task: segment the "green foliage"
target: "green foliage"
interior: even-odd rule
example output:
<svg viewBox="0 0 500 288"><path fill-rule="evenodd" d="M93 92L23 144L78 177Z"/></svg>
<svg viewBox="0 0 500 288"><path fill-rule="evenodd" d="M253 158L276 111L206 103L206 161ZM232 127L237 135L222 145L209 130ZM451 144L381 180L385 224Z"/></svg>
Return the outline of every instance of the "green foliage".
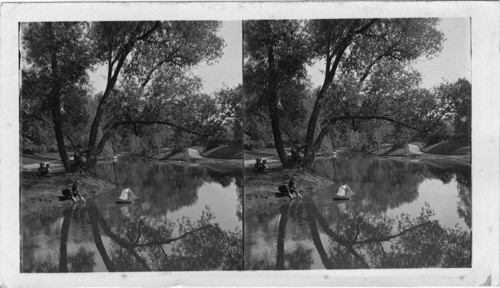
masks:
<svg viewBox="0 0 500 288"><path fill-rule="evenodd" d="M221 146L225 145L227 140L224 138L227 138L222 135L216 135L218 136L209 138L204 148L204 151L210 150Z"/></svg>
<svg viewBox="0 0 500 288"><path fill-rule="evenodd" d="M117 90L111 99L111 110L116 112L107 116L104 120L108 123L114 123L122 121L130 121L117 130L120 134L133 133L145 142L142 148L146 150L157 150L162 147L174 147L178 152L196 143L206 143L207 138L223 143L230 142L241 130L241 107L242 91L241 87L229 88L224 88L210 95L200 93L201 82L199 78L191 76L181 69L162 69L157 72L163 77L154 78L149 86L142 91L132 82L127 82L121 90Z"/></svg>
<svg viewBox="0 0 500 288"><path fill-rule="evenodd" d="M86 251L82 246L75 255L68 257L68 261L71 265L70 270L72 272L93 272L93 269L95 265L95 257L94 252L88 251Z"/></svg>
<svg viewBox="0 0 500 288"><path fill-rule="evenodd" d="M250 91L260 92L265 85L258 89L257 85L265 83L265 75L259 74L267 72L269 57L269 49L273 50L273 58L274 69L276 73L275 85L283 87L295 80L299 81L303 80L306 72L303 64L307 61L308 55L306 35L301 21L287 20L280 20L274 21L265 20L261 21L244 21L244 51L246 60L244 71L244 87Z"/></svg>
<svg viewBox="0 0 500 288"><path fill-rule="evenodd" d="M437 143L441 142L447 139L449 139L450 136L445 126L446 125L439 125L438 127L428 134L427 138L426 145L433 145Z"/></svg>
<svg viewBox="0 0 500 288"><path fill-rule="evenodd" d="M90 40L87 36L88 24L83 22L70 22L48 23L37 22L39 23L26 23L22 25L22 54L23 58L21 95L22 123L23 127L21 135L23 150L42 152L45 146L51 146L56 142L54 138L58 139L60 147L65 147L64 138L68 140L72 147L82 146L83 138L83 131L87 127L89 115L86 108L89 103L88 92L89 92L87 71L94 62L90 47ZM56 123L61 123L62 127L58 129Z"/></svg>
<svg viewBox="0 0 500 288"><path fill-rule="evenodd" d="M225 130L228 134L228 140L235 144L237 143L241 143L243 135L243 104L244 98L243 91L243 87L241 84L233 88L225 87L214 93L214 97L218 107L216 117L218 117L221 125L229 128L224 129L221 127L220 131Z"/></svg>
<svg viewBox="0 0 500 288"><path fill-rule="evenodd" d="M53 118L59 149L65 146L63 138L67 138L73 147L89 147L88 169L92 169L98 154L102 152L108 139L115 137L115 130L124 125L132 125L134 135L148 134L146 148L158 147L167 139L152 136L156 131L140 131L140 125L161 124L186 132L201 133L206 130L209 134L224 124L221 116L214 116L219 104L207 95L199 95L200 80L189 75L190 68L201 62L211 63L221 56L224 41L216 34L221 22L211 21L159 21L153 22L79 22L33 23L23 24L23 107L26 125L42 127L46 119ZM106 90L93 99L87 86L88 73L94 64L108 69ZM49 134L47 130L40 136L27 128L21 136L25 150L36 150ZM121 140L128 134L119 129ZM134 149L140 149L133 142Z"/></svg>
<svg viewBox="0 0 500 288"><path fill-rule="evenodd" d="M308 93L304 90L308 84L304 63L308 61L307 38L302 21L289 20L269 21L244 21L244 54L245 60L243 78L246 100L245 105L245 119L247 119L245 134L250 137L249 141L262 141L267 145L278 145L278 154L284 158L283 142L281 132L285 132L289 143L301 141L300 129L296 129L296 123L304 124L302 113L307 113L301 100Z"/></svg>
<svg viewBox="0 0 500 288"><path fill-rule="evenodd" d="M30 69L36 73L38 77L43 77L46 82L50 84L48 71L50 71L52 56L55 53L58 60L58 79L63 91L73 88L79 84L85 84L87 80L87 70L93 63L90 47L90 39L85 35L88 28L88 23L82 22L57 22L53 23L43 22L32 22L24 24L22 44L26 63ZM48 93L46 89L40 93Z"/></svg>
<svg viewBox="0 0 500 288"><path fill-rule="evenodd" d="M348 130L347 138L347 142L348 148L352 150L356 150L361 149L363 145L363 141L362 137L359 132L351 130Z"/></svg>
<svg viewBox="0 0 500 288"><path fill-rule="evenodd" d="M128 147L129 151L135 154L138 154L145 150L143 146L142 147L142 142L140 138L138 136L132 135L128 137Z"/></svg>
<svg viewBox="0 0 500 288"><path fill-rule="evenodd" d="M459 79L453 83L444 83L437 87L436 91L442 100L442 105L450 109L451 119L452 117L453 133L453 140L471 142L471 84L465 79Z"/></svg>
<svg viewBox="0 0 500 288"><path fill-rule="evenodd" d="M345 121L380 119L405 126L415 130L430 129L444 112L439 109L439 102L431 92L417 89L421 76L407 67L421 56L431 57L442 49L443 34L436 29L439 19L338 19L333 20L287 21L246 21L244 42L245 60L244 77L245 93L250 99L246 105L246 113L249 123L245 132L253 140L265 140L257 131L265 131L266 125L272 124L275 143L279 146L284 143L281 139L282 132L297 139L291 141L305 142L306 165L310 165L325 136L331 131L333 126ZM322 60L325 64L323 86L313 91L307 82L305 66L313 60ZM376 132L375 138L371 133L351 134L349 141L352 147L363 147L374 142L381 143L390 131L385 128ZM404 129L392 129L404 134L405 140L414 137ZM280 157L284 165L287 160ZM283 147L277 147L278 154ZM360 127L353 127L354 132ZM318 126L321 132L315 131ZM309 100L306 95L312 95Z"/></svg>

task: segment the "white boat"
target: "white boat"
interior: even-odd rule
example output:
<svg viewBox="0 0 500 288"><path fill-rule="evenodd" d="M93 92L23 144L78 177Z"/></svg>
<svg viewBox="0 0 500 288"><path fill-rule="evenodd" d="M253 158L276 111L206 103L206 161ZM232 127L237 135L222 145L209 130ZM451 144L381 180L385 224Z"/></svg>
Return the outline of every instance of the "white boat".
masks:
<svg viewBox="0 0 500 288"><path fill-rule="evenodd" d="M350 188L350 187L345 184L341 186L340 186L336 195L333 196L333 199L336 200L348 200L351 198L356 196L356 193L353 192Z"/></svg>
<svg viewBox="0 0 500 288"><path fill-rule="evenodd" d="M125 188L127 189L122 190L121 194L119 198L116 202L118 204L127 204L132 203L135 201L139 200L139 197L138 197L134 194L130 188Z"/></svg>

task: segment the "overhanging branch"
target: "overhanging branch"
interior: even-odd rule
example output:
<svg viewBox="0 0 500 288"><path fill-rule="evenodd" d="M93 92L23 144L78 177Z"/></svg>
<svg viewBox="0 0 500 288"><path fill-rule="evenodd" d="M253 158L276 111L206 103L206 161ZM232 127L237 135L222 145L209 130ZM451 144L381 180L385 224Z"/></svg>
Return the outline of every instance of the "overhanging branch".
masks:
<svg viewBox="0 0 500 288"><path fill-rule="evenodd" d="M434 223L430 221L427 222L423 223L422 223L412 227L404 230L398 233L397 234L379 238L375 238L367 239L359 241L355 241L354 244L360 245L361 244L366 244L378 242L384 242L398 237L411 231L422 227Z"/></svg>
<svg viewBox="0 0 500 288"><path fill-rule="evenodd" d="M154 124L167 125L183 131L201 136L208 136L212 133L201 133L197 131L181 126L170 121L162 120L126 120L124 121L120 121L116 122L112 125L112 129L124 125L135 125L139 124L144 125L150 125Z"/></svg>
<svg viewBox="0 0 500 288"><path fill-rule="evenodd" d="M140 247L156 245L164 245L169 244L176 241L184 238L188 236L201 230L203 230L213 226L210 224L203 226L190 231L175 238L164 240L147 242L145 243L139 243L133 246L137 247Z"/></svg>
<svg viewBox="0 0 500 288"><path fill-rule="evenodd" d="M423 128L415 126L409 124L392 118L388 116L379 116L373 115L369 116L353 115L346 115L342 116L333 117L330 121L327 122L325 126L329 126L333 125L336 121L347 120L383 120L391 122L413 130L420 132L427 132L435 128L439 123L442 117L438 117L435 122L431 124L427 127Z"/></svg>

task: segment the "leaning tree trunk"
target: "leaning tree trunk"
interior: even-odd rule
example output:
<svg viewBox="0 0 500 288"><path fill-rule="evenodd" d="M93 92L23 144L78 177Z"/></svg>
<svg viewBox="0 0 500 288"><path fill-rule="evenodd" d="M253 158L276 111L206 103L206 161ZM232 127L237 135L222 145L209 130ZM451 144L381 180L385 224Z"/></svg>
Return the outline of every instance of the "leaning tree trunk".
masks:
<svg viewBox="0 0 500 288"><path fill-rule="evenodd" d="M102 117L104 116L108 99L117 81L118 76L121 69L131 49L131 47L127 47L123 52L115 68L114 73L112 70L111 53L109 54L108 65L108 75L107 84L104 92L99 102L96 113L92 122L89 136L88 147L87 160L84 169L87 171L93 172L98 159L98 157L102 150L102 147L100 151L99 149L100 144L108 140L108 138L101 138L99 146L97 142L98 133L101 123Z"/></svg>
<svg viewBox="0 0 500 288"><path fill-rule="evenodd" d="M98 159L98 157L102 152L106 143L113 134L114 132L115 126L112 126L107 132L103 133L102 137L97 146L94 145L92 151L89 146L89 151L87 155L87 160L85 164L85 170L88 172L94 172Z"/></svg>
<svg viewBox="0 0 500 288"><path fill-rule="evenodd" d="M281 136L281 132L279 124L278 108L277 107L276 102L272 103L270 101L268 106L270 111L271 124L273 135L275 147L277 151L278 155L283 166L284 167L286 168L291 166L291 164L286 155L285 149L284 148L284 144Z"/></svg>
<svg viewBox="0 0 500 288"><path fill-rule="evenodd" d="M64 137L62 129L61 100L60 95L61 89L61 85L58 73L57 48L55 42L54 35L52 29L52 23L48 22L50 23L47 24L50 30L50 38L51 36L50 42L52 43L51 52L51 90L49 95L50 99L52 118L54 126L54 130L57 143L58 151L63 164L66 171L70 171L71 166L64 142Z"/></svg>
<svg viewBox="0 0 500 288"><path fill-rule="evenodd" d="M279 124L279 115L277 93L277 74L275 70L274 50L271 44L268 48L268 65L269 81L267 89L267 95L268 107L270 114L271 125L272 129L275 147L283 167L287 168L291 166L291 164L288 160L284 147L284 144L281 136L281 132Z"/></svg>
<svg viewBox="0 0 500 288"><path fill-rule="evenodd" d="M341 59L351 40L355 35L351 33L350 37L339 43L337 48L339 49L335 55L327 55L326 62L326 72L324 81L320 91L318 92L314 107L309 120L307 129L305 150L304 154L303 165L304 166L310 169L315 158L318 146L318 140L321 142L326 134L315 140L316 127L321 113L322 107L324 105L325 97L332 83Z"/></svg>
<svg viewBox="0 0 500 288"><path fill-rule="evenodd" d="M97 139L101 121L105 111L105 107L109 96L116 82L116 78L114 75L109 81L106 87L106 89L100 101L95 115L92 123L90 132L89 136L87 158L84 169L90 172L94 171L95 166L97 163L98 157L100 153L98 145ZM120 68L124 61L122 61L118 64ZM119 74L115 73L116 77ZM102 138L100 142L104 141Z"/></svg>

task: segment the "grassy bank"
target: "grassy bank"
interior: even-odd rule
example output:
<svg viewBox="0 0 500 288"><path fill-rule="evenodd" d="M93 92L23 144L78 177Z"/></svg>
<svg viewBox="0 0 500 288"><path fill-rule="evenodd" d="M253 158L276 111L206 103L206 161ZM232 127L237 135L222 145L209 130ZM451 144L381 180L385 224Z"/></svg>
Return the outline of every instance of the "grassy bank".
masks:
<svg viewBox="0 0 500 288"><path fill-rule="evenodd" d="M442 142L422 148L421 150L426 153L432 154L445 155L467 155L471 153L471 148L470 143L457 142L445 141L447 142Z"/></svg>
<svg viewBox="0 0 500 288"><path fill-rule="evenodd" d="M198 163L205 163L234 164L241 163L241 159L243 158L243 151L241 145L229 145L225 146L221 146L207 151L203 151L203 147L199 146L194 146L187 148L180 152L176 152L171 148L163 148L161 153L155 153L145 156L148 158L163 161L184 161Z"/></svg>
<svg viewBox="0 0 500 288"><path fill-rule="evenodd" d="M242 159L243 157L243 149L242 145L238 144L236 145L230 145L218 147L210 150L204 151L200 153L203 157L221 159Z"/></svg>
<svg viewBox="0 0 500 288"><path fill-rule="evenodd" d="M406 157L424 160L456 162L460 164L466 164L470 165L471 161L470 143L452 142L443 142L428 146L424 146L424 143L420 142L413 142L407 147L395 147L391 144L383 144L378 148L367 151L367 155L386 157Z"/></svg>
<svg viewBox="0 0 500 288"><path fill-rule="evenodd" d="M299 201L295 199L291 200L287 197L277 198L274 194L278 192L278 186L285 181L288 181L292 175L295 179L295 185L298 189L300 194L303 196L315 193L324 189L333 184L331 180L304 169L283 169L278 161L277 163L270 163L270 173L263 174L253 172L253 167L249 166L245 167L244 176L245 182L244 191L245 203L244 208L246 213L252 214L256 213L260 215L265 214L274 209L276 209L283 204L290 201Z"/></svg>
<svg viewBox="0 0 500 288"><path fill-rule="evenodd" d="M20 212L22 217L39 217L44 214L56 211L68 206L73 205L73 201L59 201L62 189L73 183L73 181L78 180L80 193L86 200L94 197L108 191L114 187L111 183L94 178L85 174L74 174L58 173L50 178L36 176L36 171L22 171L21 175L20 204Z"/></svg>

